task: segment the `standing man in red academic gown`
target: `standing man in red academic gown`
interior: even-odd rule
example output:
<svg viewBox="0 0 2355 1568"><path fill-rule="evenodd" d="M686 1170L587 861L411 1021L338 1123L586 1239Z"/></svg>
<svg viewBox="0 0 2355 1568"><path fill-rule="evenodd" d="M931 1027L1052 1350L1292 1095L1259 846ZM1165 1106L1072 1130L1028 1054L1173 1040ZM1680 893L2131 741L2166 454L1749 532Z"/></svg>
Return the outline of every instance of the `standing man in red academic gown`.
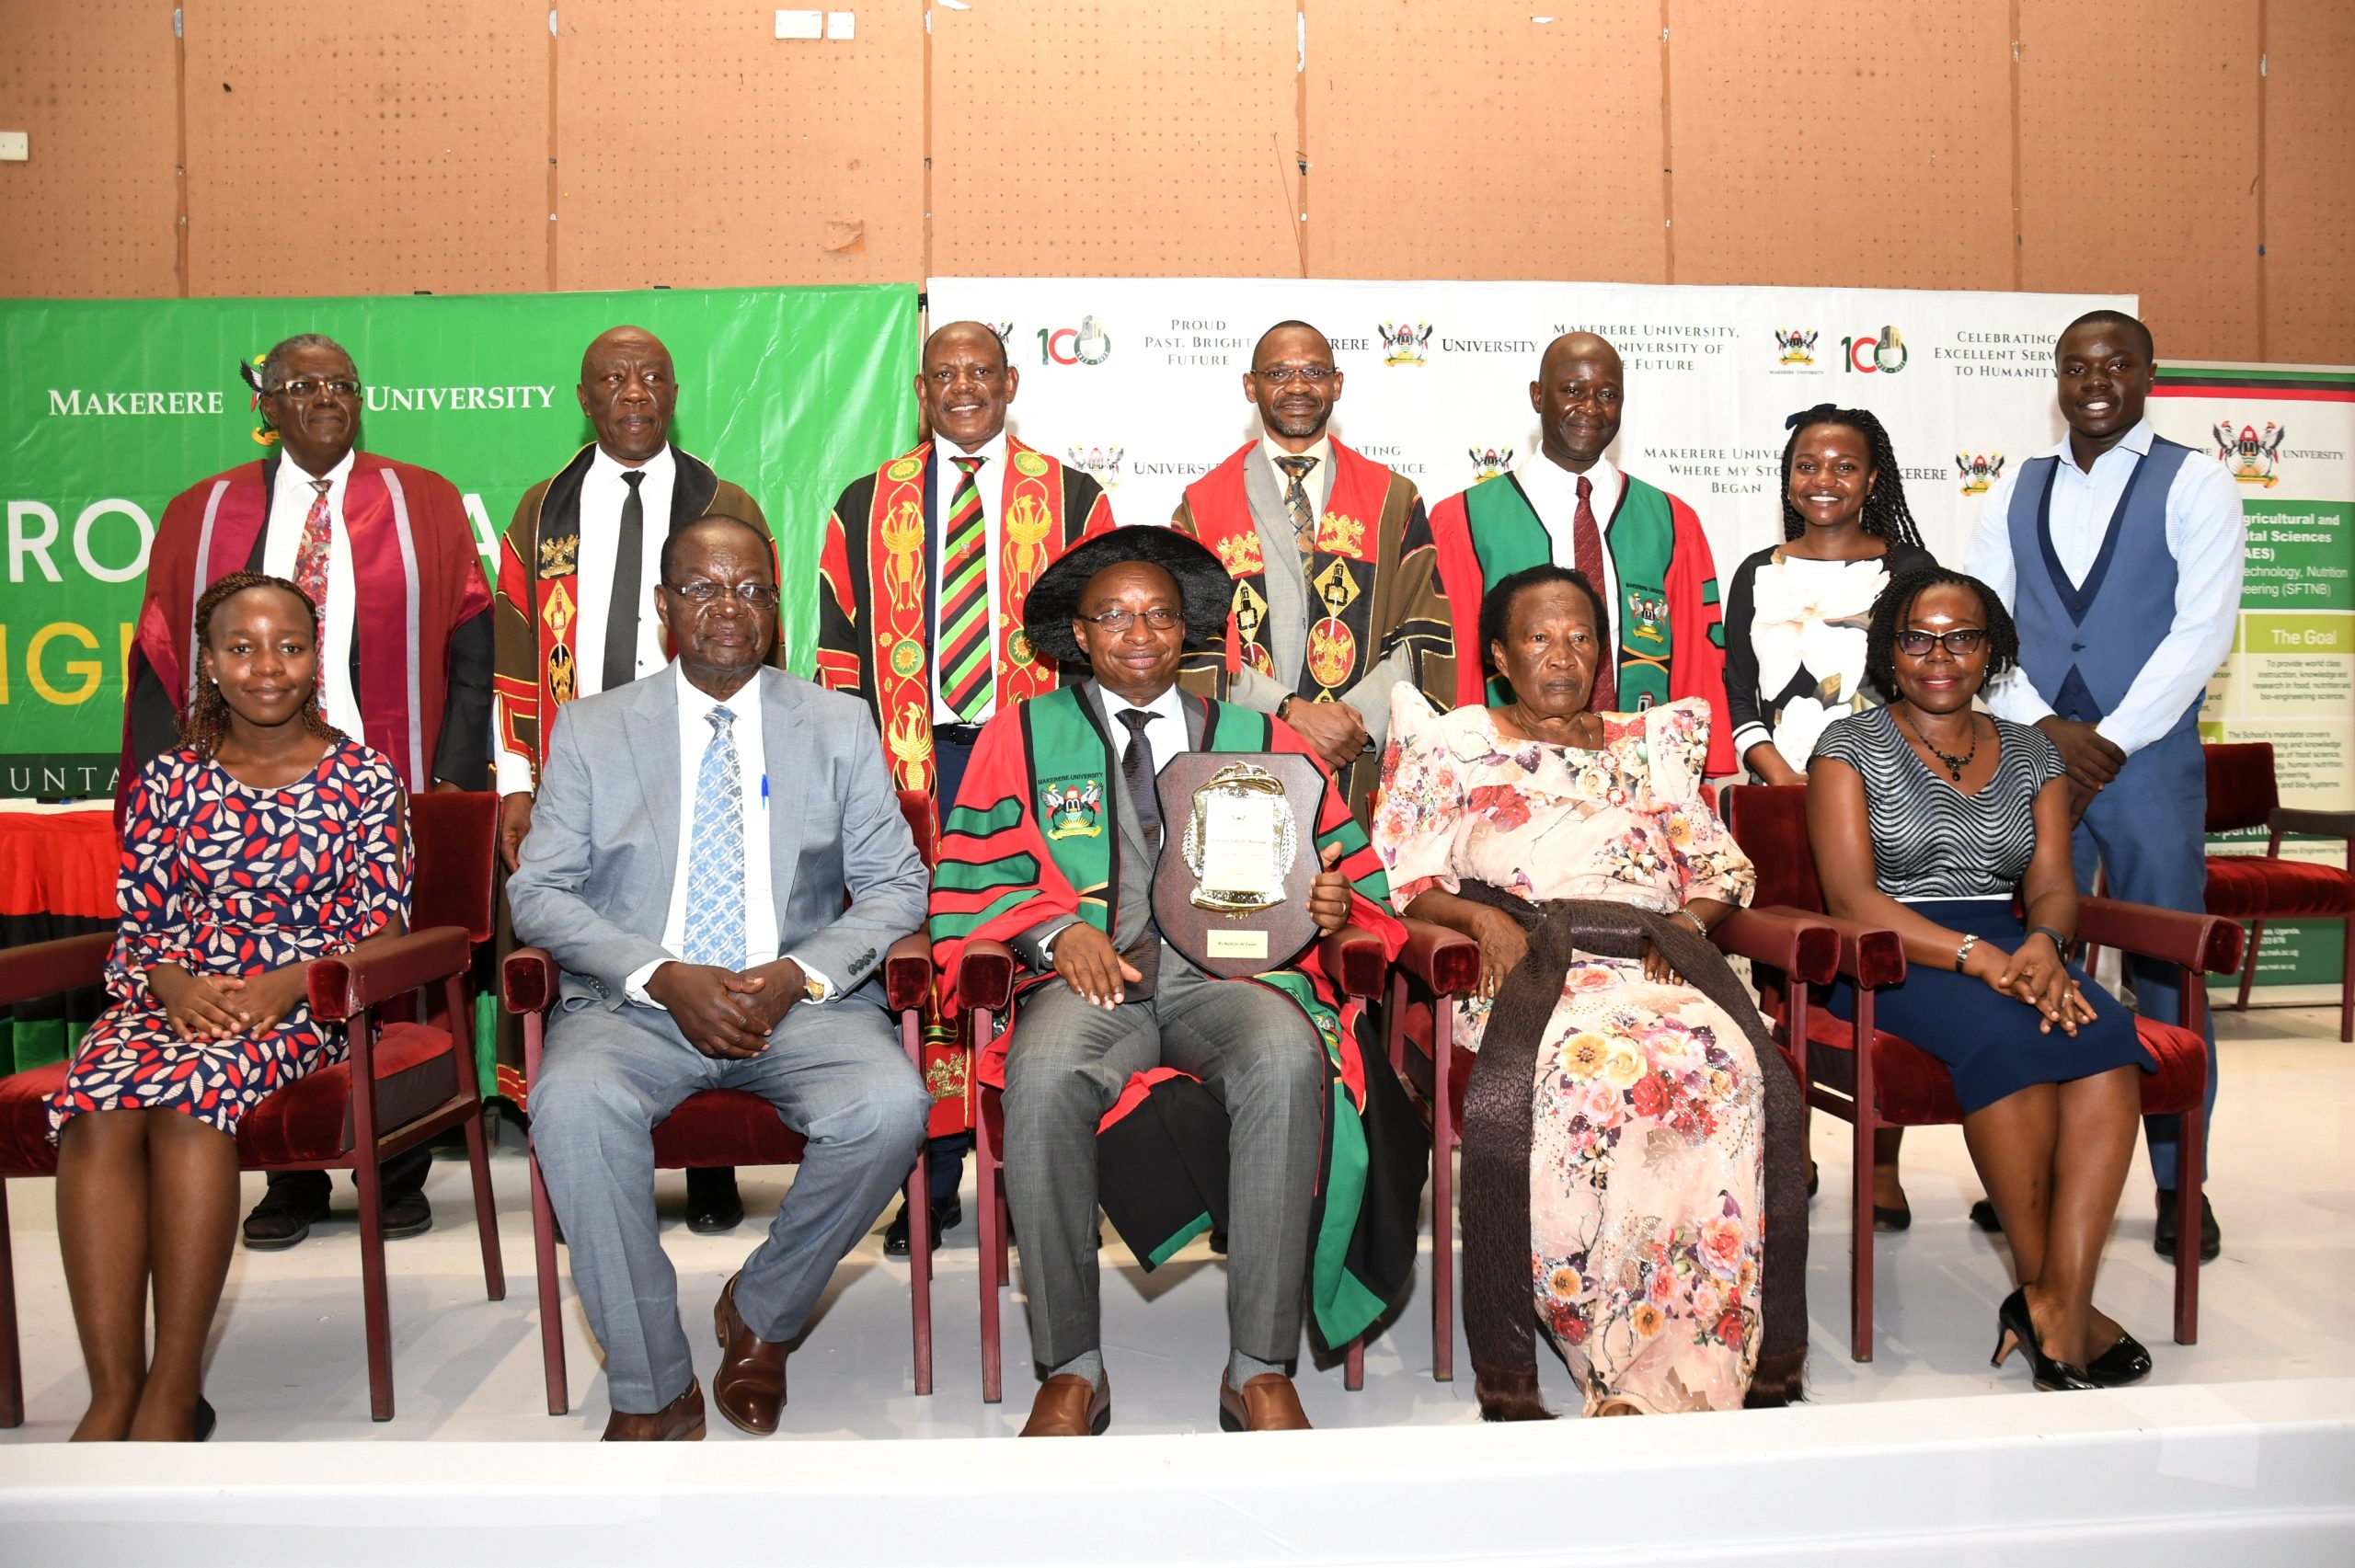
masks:
<svg viewBox="0 0 2355 1568"><path fill-rule="evenodd" d="M191 697L193 605L210 583L234 571L263 571L298 582L321 608L321 700L328 721L390 760L410 791L488 788L492 650L491 597L459 494L446 478L424 469L357 451L362 406L358 372L348 352L324 335L300 334L275 346L263 360L258 405L280 438L270 455L201 481L169 503L155 534L128 670L128 696L118 797L148 761L178 744L174 717ZM325 1172L272 1173L269 1191L243 1225L247 1246L269 1251L296 1245L328 1210L329 1181ZM432 1216L421 1190L431 1152L421 1148L387 1164L384 1173L384 1235L402 1238L430 1230Z"/></svg>

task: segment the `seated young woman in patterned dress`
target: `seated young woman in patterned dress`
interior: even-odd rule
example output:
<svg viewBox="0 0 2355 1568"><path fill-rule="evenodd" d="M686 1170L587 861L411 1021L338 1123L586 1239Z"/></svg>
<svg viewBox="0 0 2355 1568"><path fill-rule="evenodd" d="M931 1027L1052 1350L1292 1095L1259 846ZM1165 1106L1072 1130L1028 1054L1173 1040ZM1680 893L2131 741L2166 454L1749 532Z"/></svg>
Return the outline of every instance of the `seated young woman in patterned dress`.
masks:
<svg viewBox="0 0 2355 1568"><path fill-rule="evenodd" d="M58 1222L68 1289L90 1379L91 1401L75 1439L204 1439L215 1420L201 1392L201 1356L224 1280L239 1208L237 1124L267 1094L345 1054L344 1028L313 1021L304 998L305 964L401 934L410 903L405 792L391 763L329 727L319 710L317 616L311 600L285 579L238 572L215 582L196 605L200 684L180 726L186 745L150 762L128 796L118 890L120 925L105 979L112 1003L87 1033L50 1113L59 1148ZM155 1302L154 1356L145 1353L150 1289Z"/></svg>

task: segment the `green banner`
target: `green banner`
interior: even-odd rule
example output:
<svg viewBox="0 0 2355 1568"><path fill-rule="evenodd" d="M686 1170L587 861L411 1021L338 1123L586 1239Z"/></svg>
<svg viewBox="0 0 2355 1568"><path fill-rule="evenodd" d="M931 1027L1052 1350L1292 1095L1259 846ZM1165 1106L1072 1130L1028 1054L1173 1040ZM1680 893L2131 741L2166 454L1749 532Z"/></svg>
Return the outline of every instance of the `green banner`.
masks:
<svg viewBox="0 0 2355 1568"><path fill-rule="evenodd" d="M810 670L817 559L829 507L849 479L912 443L916 422L910 390L918 351L913 285L860 287L251 301L88 302L0 301L0 334L9 374L0 399L0 502L5 502L6 579L0 579L0 796L101 796L110 793L122 719L123 670L155 524L178 491L269 450L238 366L295 332L324 332L350 349L365 387L361 447L442 473L462 492L489 572L497 542L523 490L560 468L593 435L575 399L581 352L600 331L626 322L653 330L671 349L681 389L672 439L754 495L779 540L784 573L783 635L796 670Z"/></svg>

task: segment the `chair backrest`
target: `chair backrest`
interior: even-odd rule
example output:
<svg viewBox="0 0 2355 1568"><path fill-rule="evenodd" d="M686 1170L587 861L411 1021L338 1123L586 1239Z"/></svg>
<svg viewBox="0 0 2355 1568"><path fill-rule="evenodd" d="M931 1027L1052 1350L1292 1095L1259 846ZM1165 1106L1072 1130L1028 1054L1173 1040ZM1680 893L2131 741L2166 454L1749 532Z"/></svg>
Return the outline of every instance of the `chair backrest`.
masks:
<svg viewBox="0 0 2355 1568"><path fill-rule="evenodd" d="M2263 826L2280 804L2272 744L2265 742L2203 745L2206 768L2206 832L2213 833Z"/></svg>
<svg viewBox="0 0 2355 1568"><path fill-rule="evenodd" d="M492 933L492 889L499 796L488 792L415 794L408 802L414 872L409 929L422 930L439 926L463 926L474 944L488 941Z"/></svg>
<svg viewBox="0 0 2355 1568"><path fill-rule="evenodd" d="M905 818L924 864L929 870L936 865L938 830L938 817L932 795L923 790L899 790L897 794L900 807Z"/></svg>
<svg viewBox="0 0 2355 1568"><path fill-rule="evenodd" d="M1825 909L1808 842L1805 785L1738 784L1726 786L1721 793L1722 815L1732 835L1755 865L1759 881L1752 901L1757 907L1786 906L1814 913Z"/></svg>

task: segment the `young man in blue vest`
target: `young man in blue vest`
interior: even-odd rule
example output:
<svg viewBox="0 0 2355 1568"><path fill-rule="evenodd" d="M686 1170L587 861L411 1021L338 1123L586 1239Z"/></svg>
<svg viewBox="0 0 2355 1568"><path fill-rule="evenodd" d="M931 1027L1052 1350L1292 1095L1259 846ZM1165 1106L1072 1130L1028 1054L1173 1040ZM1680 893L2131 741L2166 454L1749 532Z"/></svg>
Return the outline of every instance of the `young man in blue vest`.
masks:
<svg viewBox="0 0 2355 1568"><path fill-rule="evenodd" d="M2080 888L2091 890L2097 864L2106 871L2110 897L2194 912L2204 911L2204 761L2196 723L2208 681L2230 648L2241 600L2246 534L2239 492L2225 470L2190 449L2157 437L2142 415L2155 370L2152 336L2139 319L2099 310L2074 321L2056 344L2057 395L2069 436L2001 481L1982 509L1966 565L2009 605L2021 635L2020 667L1988 691L1995 714L2044 729L2069 767ZM2172 1258L2177 1239L2178 1117L2149 1116L2144 1123L2158 1196L2154 1248ZM2183 1004L2174 968L2137 962L2133 970L2136 1006L2143 1015L2177 1023ZM2201 1259L2218 1255L2221 1235L2205 1200L2199 1220ZM2207 1104L2211 1120L2218 1081L2211 1021Z"/></svg>

